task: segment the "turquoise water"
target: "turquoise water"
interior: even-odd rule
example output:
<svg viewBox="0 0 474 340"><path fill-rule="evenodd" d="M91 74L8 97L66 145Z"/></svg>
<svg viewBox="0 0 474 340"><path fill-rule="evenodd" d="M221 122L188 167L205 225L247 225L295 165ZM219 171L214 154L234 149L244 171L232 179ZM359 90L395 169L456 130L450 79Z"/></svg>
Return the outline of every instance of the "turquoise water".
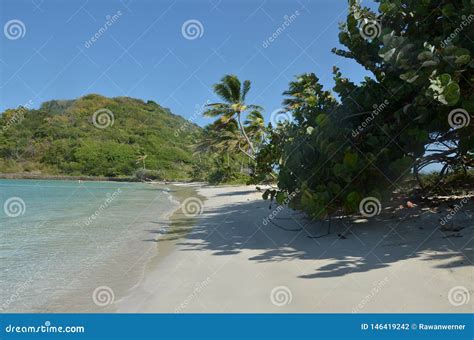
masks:
<svg viewBox="0 0 474 340"><path fill-rule="evenodd" d="M138 183L20 180L0 180L0 311L15 312L56 312L67 311L90 312L111 311L114 302L127 294L128 289L139 281L148 260L158 252L156 237L167 228L166 216L178 206L172 198L167 187Z"/></svg>

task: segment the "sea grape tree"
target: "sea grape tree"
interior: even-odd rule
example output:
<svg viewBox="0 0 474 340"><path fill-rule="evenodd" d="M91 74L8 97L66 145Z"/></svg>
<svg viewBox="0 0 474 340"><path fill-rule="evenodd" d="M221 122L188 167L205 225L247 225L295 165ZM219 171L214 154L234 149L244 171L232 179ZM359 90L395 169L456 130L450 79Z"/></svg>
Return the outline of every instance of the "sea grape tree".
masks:
<svg viewBox="0 0 474 340"><path fill-rule="evenodd" d="M419 170L433 163L443 164L443 172L449 169L465 170L473 166L474 132L472 114L474 108L473 41L473 3L469 0L456 0L448 2L439 0L401 0L395 1L379 0L378 12L362 7L356 0L350 0L347 21L341 25L339 40L345 49L332 49L336 55L353 59L369 71L370 76L358 85L343 76L339 69L334 68L335 94L325 91L314 74L303 74L290 84L284 102L286 110L293 114L294 121L272 130L270 140L258 155L258 168L260 176L271 169L278 169L278 190L272 191L271 195L283 198L297 190L298 194L293 202L314 217L324 217L339 209L351 212L357 210L362 199L369 196L380 199L399 188L401 180L409 173L417 174Z"/></svg>

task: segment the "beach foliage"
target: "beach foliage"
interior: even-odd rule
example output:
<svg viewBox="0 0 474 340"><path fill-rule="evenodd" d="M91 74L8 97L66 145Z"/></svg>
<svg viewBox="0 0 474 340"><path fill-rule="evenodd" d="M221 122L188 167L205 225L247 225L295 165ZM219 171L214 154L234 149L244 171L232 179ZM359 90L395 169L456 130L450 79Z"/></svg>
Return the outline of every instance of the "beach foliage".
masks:
<svg viewBox="0 0 474 340"><path fill-rule="evenodd" d="M474 132L472 114L474 108L473 37L473 2L468 0L441 1L437 0L404 0L398 1L378 0L378 11L363 7L356 0L350 0L347 18L340 28L339 39L344 48L332 50L336 55L354 60L370 73L359 85L346 78L336 66L333 71L335 85L332 91L325 90L314 73L300 74L289 85L284 102L285 109L294 118L273 128L267 137L268 141L258 154L255 181L259 181L272 171L278 171L277 188L267 191L266 196L284 198L296 192L291 204L304 210L313 218L323 218L338 211L353 212L358 210L359 204L364 197L373 197L382 200L400 188L403 178L417 174L431 164L442 164L441 176L448 172L465 172L473 166Z"/></svg>

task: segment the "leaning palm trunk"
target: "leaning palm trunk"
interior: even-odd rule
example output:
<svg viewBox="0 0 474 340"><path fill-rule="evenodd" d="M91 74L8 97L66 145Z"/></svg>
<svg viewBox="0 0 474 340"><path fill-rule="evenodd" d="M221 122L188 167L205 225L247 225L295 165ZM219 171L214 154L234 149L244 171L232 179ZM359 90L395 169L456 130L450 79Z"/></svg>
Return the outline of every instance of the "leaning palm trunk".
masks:
<svg viewBox="0 0 474 340"><path fill-rule="evenodd" d="M220 103L212 103L206 105L207 109L203 114L212 117L220 117L214 125L219 126L221 122L224 125L230 125L234 122L236 123L235 130L235 146L252 161L256 161L257 151L252 140L258 141L255 135L256 131L263 129L263 118L260 111L264 109L257 105L250 104L250 105L245 104L246 96L250 89L251 85L250 80L245 80L242 84L236 75L227 75L222 78L220 82L214 85L214 92L224 101ZM242 123L242 115L249 110L254 110L247 115L247 120Z"/></svg>
<svg viewBox="0 0 474 340"><path fill-rule="evenodd" d="M255 159L255 152L256 154L254 147L245 130L241 121L241 113L239 112L237 112L237 114L239 126L240 129L242 134L246 140L249 146L251 153L249 151L249 154L254 161Z"/></svg>

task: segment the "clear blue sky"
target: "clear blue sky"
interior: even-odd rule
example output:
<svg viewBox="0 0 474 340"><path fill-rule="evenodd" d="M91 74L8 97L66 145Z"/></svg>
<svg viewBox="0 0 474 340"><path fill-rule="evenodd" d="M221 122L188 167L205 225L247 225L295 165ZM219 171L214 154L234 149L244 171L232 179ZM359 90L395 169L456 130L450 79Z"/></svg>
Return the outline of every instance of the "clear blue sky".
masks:
<svg viewBox="0 0 474 340"><path fill-rule="evenodd" d="M346 0L254 1L196 0L192 1L110 0L81 1L39 0L0 0L0 19L2 29L10 20L19 20L24 24L25 30L21 26L19 39L9 39L3 29L0 39L0 111L32 101L35 108L46 100L75 98L90 93L97 93L107 96L128 96L154 101L187 118L195 117L196 106L215 101L211 86L227 73L237 74L241 79L251 79L253 86L247 101L265 106L266 117L281 106L282 93L295 75L305 72L315 72L329 90L332 86L332 65L338 65L344 74L358 83L368 73L352 61L333 55L330 51L332 47L338 47L338 23L344 21L347 13ZM182 24L189 20L198 20L203 26L202 35L194 39L186 39L182 33ZM119 13L118 18L87 48L85 43L106 24L107 16ZM293 16L289 25L265 48L262 44L285 23L284 15ZM212 122L207 118L200 117L195 121L201 125Z"/></svg>

